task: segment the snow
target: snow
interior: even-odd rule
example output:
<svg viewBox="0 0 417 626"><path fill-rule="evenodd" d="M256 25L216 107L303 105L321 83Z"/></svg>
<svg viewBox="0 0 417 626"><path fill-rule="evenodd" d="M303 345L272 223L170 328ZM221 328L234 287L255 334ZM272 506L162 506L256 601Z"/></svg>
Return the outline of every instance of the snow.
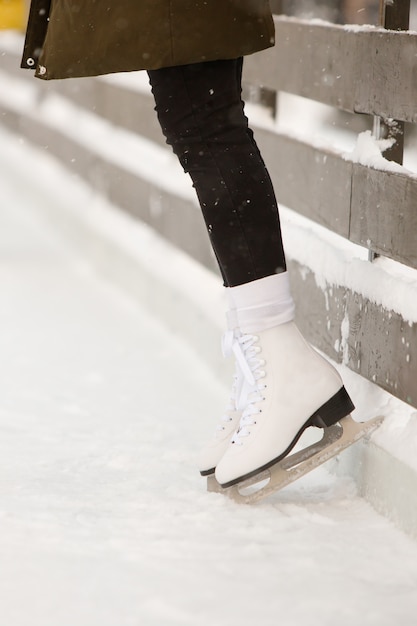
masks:
<svg viewBox="0 0 417 626"><path fill-rule="evenodd" d="M208 316L219 329L222 323L221 280L173 249L148 228L117 210L45 154L6 131L0 130L0 381L0 471L2 490L0 509L0 599L2 622L8 626L172 626L233 626L314 625L414 626L417 603L417 546L358 497L352 480L332 476L323 467L256 507L241 507L207 491L196 469L196 451L212 429L227 399L227 390L200 357L142 309L137 297L95 273L93 245L85 258L69 242L66 214L69 210L96 230L97 237L110 238L130 252L132 258L208 308ZM368 264L363 250L283 207L283 226L288 255L313 268L318 283L327 293L332 285L345 284L410 320L416 321L416 272L387 259ZM0 98L17 108L32 104L33 116L71 134L76 120L79 140L95 152L191 201L193 191L168 152L113 126L53 95L40 102L32 84L1 74ZM417 411L341 366L343 378L364 420L378 413L388 416L372 441L417 470ZM53 211L62 221L58 233L43 217ZM337 138L343 151L354 149L352 134ZM341 327L341 349L347 343L348 319Z"/></svg>
<svg viewBox="0 0 417 626"><path fill-rule="evenodd" d="M318 284L327 295L334 285L344 285L374 302L400 314L410 323L417 319L417 271L390 260L379 258L372 264L367 261L367 250L352 243L290 210L280 206L286 255L311 269ZM223 325L223 305L220 281L207 271L201 279L202 269L179 252L173 254L171 248L144 225L119 212L96 196L87 186L78 181L70 197L61 199L64 204L76 200L67 209L94 227L105 238L113 238L143 266L151 268L156 277L166 276L169 283L175 284L177 290L199 306L220 330ZM38 107L36 114L46 120L46 111L60 132L72 133L70 120L78 119L83 132L76 138L100 156L102 147L111 144L113 162L118 163L119 155L126 164L130 153L132 171L146 179L148 172L158 172L158 186L188 198L190 188L188 179L184 176L167 150L115 127L90 113L84 112L54 96L52 101L56 112L50 102L44 108ZM355 389L355 404L361 407L360 420L381 413L388 416L388 423L394 423L400 413L411 428L414 410L386 394L378 394L378 401L361 378L359 385L352 379L351 372L347 369L343 376L349 382L348 389ZM8 149L8 158L18 167L26 160L37 163L36 170L27 165L26 177L34 181L43 180L52 194L67 186L67 177L51 159L28 145L12 142ZM417 468L417 459L412 445L400 446L387 430L387 435L379 439L379 445L398 458ZM175 277L187 275L190 280L179 280ZM15 90L16 99L19 103L19 93ZM4 97L4 92L0 92L0 99Z"/></svg>
<svg viewBox="0 0 417 626"><path fill-rule="evenodd" d="M393 161L388 160L383 157L382 153L393 145L395 139L382 139L378 140L373 137L371 131L368 130L359 134L357 138L357 142L353 151L349 153L345 153L344 159L383 171L406 174L416 177L413 173L397 163Z"/></svg>
<svg viewBox="0 0 417 626"><path fill-rule="evenodd" d="M288 257L307 267L313 272L317 285L325 292L333 286L344 286L390 311L398 312L409 324L417 322L417 270L405 266L389 259L379 258L372 263L368 262L366 249L352 243L340 236L285 207L280 207L283 226L283 238L286 252Z"/></svg>
<svg viewBox="0 0 417 626"><path fill-rule="evenodd" d="M391 32L398 33L398 31L388 29L370 24L362 24L364 25L356 24L337 24L318 18L311 18L305 19L297 17L290 17L281 15L277 18L281 22L291 22L307 25L305 26L313 25L336 28L349 32L360 33L372 32L383 33ZM417 31L411 30L403 30L402 33L409 35L413 35L417 34Z"/></svg>
<svg viewBox="0 0 417 626"><path fill-rule="evenodd" d="M60 96L46 92L39 101L38 82L12 78L9 74L1 73L0 102L4 102L14 110L32 111L32 123L40 121L71 137L99 157L103 157L163 189L196 204L194 192L187 177L183 176L178 164L170 151L109 123L103 119L74 105ZM374 302L400 314L410 323L417 321L417 271L381 257L371 264L367 261L367 251L281 206L281 213L286 252L288 257L308 266L314 273L317 284L329 295L333 285L344 285ZM101 200L97 200L91 190L80 192L80 183L77 187L77 200L71 210L90 223L106 238L115 238L143 265L154 270L157 276L167 275L167 266L171 269L168 280L176 284L176 289L201 305L218 328L223 325L221 286L209 272L205 272L203 282L198 279L203 269L195 267L185 255L171 253L169 248L156 237L150 229L113 210ZM353 151L357 135L350 131L331 129L323 132L331 108L281 93L278 124L288 133L297 131L315 141L335 145L334 149L342 152ZM52 180L60 180L59 174L48 159L44 159L35 151L30 159L38 164L35 171L28 165L27 176L39 177L50 185ZM409 446L395 445L395 439L388 434L379 444L412 467L416 466L416 456ZM380 405L390 415L402 414L411 428L410 409L382 395L380 404L369 407L375 412ZM275 125L263 109L251 105L247 109L252 122ZM15 146L17 167L32 151L25 145L21 155ZM367 413L368 400L365 394L360 403L355 399L362 412ZM175 281L175 277L186 274L190 277L190 281ZM77 120L78 134L74 136L74 120ZM90 206L87 212L83 210L83 202ZM68 184L64 178L58 189ZM129 74L133 84L137 77Z"/></svg>
<svg viewBox="0 0 417 626"><path fill-rule="evenodd" d="M228 394L205 365L178 339L142 311L136 299L96 274L88 258L82 258L41 216L46 202L59 212L62 205L82 202L86 187L44 155L1 130L0 325L5 331L0 336L0 377L3 382L0 407L0 474L3 480L0 513L0 595L2 621L9 626L137 626L197 625L201 626L298 625L393 625L412 626L417 608L417 546L356 496L352 481L331 476L322 468L254 508L239 506L215 494L208 494L195 468L195 452L215 422ZM101 199L94 198L98 221ZM40 172L30 173L34 162Z"/></svg>

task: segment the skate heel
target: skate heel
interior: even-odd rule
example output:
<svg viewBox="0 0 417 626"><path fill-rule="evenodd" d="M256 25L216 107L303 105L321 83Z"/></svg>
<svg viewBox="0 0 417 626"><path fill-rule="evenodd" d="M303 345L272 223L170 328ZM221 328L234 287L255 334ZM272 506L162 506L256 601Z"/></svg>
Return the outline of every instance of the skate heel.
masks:
<svg viewBox="0 0 417 626"><path fill-rule="evenodd" d="M312 425L321 428L326 428L334 424L353 411L354 405L344 386L339 391L316 411L311 418Z"/></svg>

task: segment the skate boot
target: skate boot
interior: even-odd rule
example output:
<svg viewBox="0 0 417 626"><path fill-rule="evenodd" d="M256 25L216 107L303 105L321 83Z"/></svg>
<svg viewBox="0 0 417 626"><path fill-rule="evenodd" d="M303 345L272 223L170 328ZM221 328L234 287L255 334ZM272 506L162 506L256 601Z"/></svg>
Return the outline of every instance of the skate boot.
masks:
<svg viewBox="0 0 417 626"><path fill-rule="evenodd" d="M242 389L243 380L241 369L236 362L231 393L228 405L224 413L216 426L213 436L200 452L198 464L201 476L209 476L214 474L215 468L228 446L232 436L238 426L242 413L239 401ZM222 350L224 358L228 358L232 356L239 332L236 326L236 317L235 312L229 311L227 315L229 330L224 333L222 341Z"/></svg>
<svg viewBox="0 0 417 626"><path fill-rule="evenodd" d="M224 489L254 476L285 458L295 445L305 429L311 426L326 428L342 419L354 408L337 371L306 342L292 320L258 332L245 332L239 339L246 366L241 370L245 380L246 390L245 408L240 419L239 426L215 470L216 480Z"/></svg>

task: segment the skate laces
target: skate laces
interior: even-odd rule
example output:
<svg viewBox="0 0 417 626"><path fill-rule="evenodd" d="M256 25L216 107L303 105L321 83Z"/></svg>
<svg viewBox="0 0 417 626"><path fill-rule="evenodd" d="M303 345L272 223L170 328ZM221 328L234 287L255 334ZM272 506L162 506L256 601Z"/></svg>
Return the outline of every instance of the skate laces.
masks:
<svg viewBox="0 0 417 626"><path fill-rule="evenodd" d="M223 342L222 344L223 354L226 358L234 355L236 360L237 370L250 385L254 385L255 381L252 369L253 369L252 365L249 361L254 357L255 351L250 351L251 346L257 338L251 335L244 335L234 331L227 331L223 336Z"/></svg>
<svg viewBox="0 0 417 626"><path fill-rule="evenodd" d="M233 419L230 413L238 410L238 399L243 382L241 370L236 362L229 402L226 408L226 411L220 419L215 432L215 436L221 436L227 426ZM237 330L227 330L222 337L222 353L225 358L230 358L233 354L233 345L236 339L238 332Z"/></svg>
<svg viewBox="0 0 417 626"><path fill-rule="evenodd" d="M224 333L222 340L222 348L223 354L226 358L231 356L235 357L236 368L230 401L229 410L243 411L238 428L233 437L232 442L242 446L241 438L250 435L249 427L255 423L255 416L261 411L255 404L263 400L263 392L265 385L260 381L266 375L262 368L265 363L259 356L261 349L258 344L259 338L255 335L241 333L237 330L229 330ZM231 422L230 414L226 413L222 418L216 429L218 436L225 430L225 422Z"/></svg>
<svg viewBox="0 0 417 626"><path fill-rule="evenodd" d="M242 445L241 438L250 435L249 427L257 422L255 416L262 411L255 405L264 399L263 392L266 386L260 381L265 377L265 373L262 368L265 364L264 360L259 357L261 349L257 344L259 339L256 335L243 334L235 336L231 347L232 351L235 356L237 365L241 373L243 381L237 401L237 408L243 411L239 426L232 439L232 443Z"/></svg>

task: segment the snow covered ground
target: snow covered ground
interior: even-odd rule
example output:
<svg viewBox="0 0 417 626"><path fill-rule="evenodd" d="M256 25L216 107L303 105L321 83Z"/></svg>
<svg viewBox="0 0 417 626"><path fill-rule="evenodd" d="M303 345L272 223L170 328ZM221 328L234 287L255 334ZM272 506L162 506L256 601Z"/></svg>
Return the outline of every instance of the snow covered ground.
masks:
<svg viewBox="0 0 417 626"><path fill-rule="evenodd" d="M352 481L331 476L324 467L256 507L237 506L218 495L208 494L195 466L195 452L223 407L226 391L208 369L180 340L140 309L137 300L96 274L87 259L83 259L40 217L35 207L49 201L58 213L62 203L70 201L76 185L69 174L64 187L53 184L54 170L50 178L27 175L37 162L22 155L19 164L10 155L17 138L2 131L0 147L0 472L0 593L1 623L10 626L182 626L309 625L414 626L417 607L417 546L357 496Z"/></svg>

